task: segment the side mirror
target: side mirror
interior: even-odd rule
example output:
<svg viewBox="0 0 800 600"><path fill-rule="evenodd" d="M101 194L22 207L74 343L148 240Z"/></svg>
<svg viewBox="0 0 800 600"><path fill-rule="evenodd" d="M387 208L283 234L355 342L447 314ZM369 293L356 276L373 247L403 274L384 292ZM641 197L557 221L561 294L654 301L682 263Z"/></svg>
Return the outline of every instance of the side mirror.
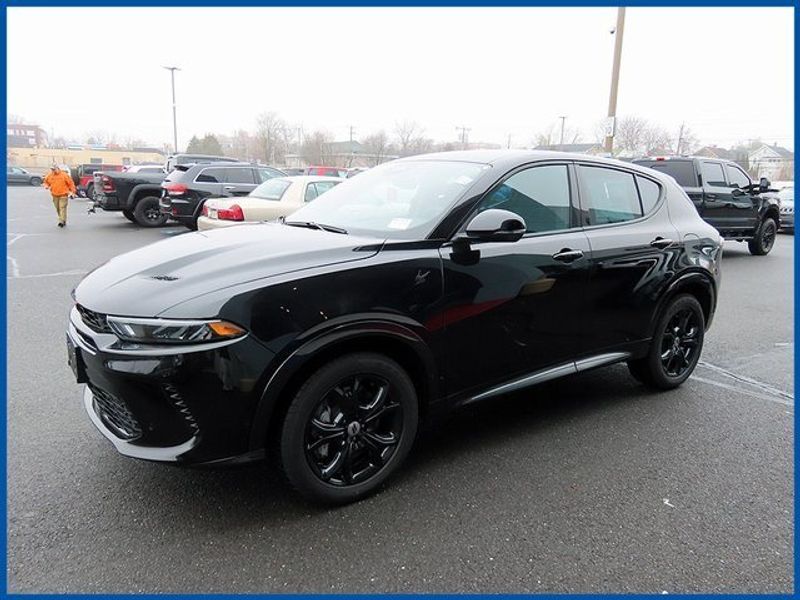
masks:
<svg viewBox="0 0 800 600"><path fill-rule="evenodd" d="M517 242L526 232L526 225L523 218L512 212L500 209L489 209L475 216L468 224L466 228L466 241L492 241Z"/></svg>
<svg viewBox="0 0 800 600"><path fill-rule="evenodd" d="M759 183L759 188L762 190L766 190L770 189L771 183L768 178L764 177L761 177Z"/></svg>

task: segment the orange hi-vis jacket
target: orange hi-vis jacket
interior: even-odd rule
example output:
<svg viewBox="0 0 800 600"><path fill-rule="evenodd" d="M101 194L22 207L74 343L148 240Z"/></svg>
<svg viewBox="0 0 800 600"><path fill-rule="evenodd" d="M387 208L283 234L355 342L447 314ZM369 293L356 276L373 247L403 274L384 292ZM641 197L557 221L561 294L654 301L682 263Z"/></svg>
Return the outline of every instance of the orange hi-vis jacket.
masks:
<svg viewBox="0 0 800 600"><path fill-rule="evenodd" d="M53 196L65 196L71 193L76 194L76 188L71 176L63 171L56 173L51 171L44 179L43 185L48 188Z"/></svg>

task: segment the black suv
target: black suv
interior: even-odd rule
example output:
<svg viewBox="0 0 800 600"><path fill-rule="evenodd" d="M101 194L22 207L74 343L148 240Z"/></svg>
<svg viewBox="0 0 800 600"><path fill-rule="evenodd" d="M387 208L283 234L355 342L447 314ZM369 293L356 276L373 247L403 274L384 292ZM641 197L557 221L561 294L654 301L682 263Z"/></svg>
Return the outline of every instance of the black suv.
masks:
<svg viewBox="0 0 800 600"><path fill-rule="evenodd" d="M245 196L263 182L274 177L285 176L283 172L275 168L247 163L225 163L211 163L179 165L166 177L161 186L163 190L160 202L160 210L172 219L193 230L197 230L197 220L201 213L205 200L211 197Z"/></svg>
<svg viewBox="0 0 800 600"><path fill-rule="evenodd" d="M766 255L772 249L780 223L779 204L776 198L760 195L770 190L770 181L762 177L759 183L754 183L746 172L735 162L714 158L678 156L638 159L631 162L671 175L685 191L694 204L702 218L717 229L725 239L748 242L749 251L755 255Z"/></svg>
<svg viewBox="0 0 800 600"><path fill-rule="evenodd" d="M702 220L673 178L634 165L582 155L521 151L468 151L408 157L381 165L333 188L280 222L225 228L206 235L179 235L117 257L91 272L75 289L68 333L68 357L79 383L85 383L84 404L93 423L126 456L184 464L236 464L272 454L296 488L315 500L346 503L377 489L400 465L412 446L420 421L442 410L497 397L545 381L618 362L627 362L633 376L652 387L669 390L684 382L697 364L717 300L722 239L716 230Z"/></svg>

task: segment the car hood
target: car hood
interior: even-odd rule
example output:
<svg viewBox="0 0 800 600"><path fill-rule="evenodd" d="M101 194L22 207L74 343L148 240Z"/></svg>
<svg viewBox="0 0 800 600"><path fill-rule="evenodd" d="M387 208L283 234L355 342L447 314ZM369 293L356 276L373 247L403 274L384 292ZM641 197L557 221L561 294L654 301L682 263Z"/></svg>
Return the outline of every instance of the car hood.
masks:
<svg viewBox="0 0 800 600"><path fill-rule="evenodd" d="M183 234L115 257L88 274L75 289L75 301L91 310L107 314L141 317L153 317L183 302L236 285L256 281L306 269L365 259L377 253L384 241L269 223L239 225L223 229Z"/></svg>

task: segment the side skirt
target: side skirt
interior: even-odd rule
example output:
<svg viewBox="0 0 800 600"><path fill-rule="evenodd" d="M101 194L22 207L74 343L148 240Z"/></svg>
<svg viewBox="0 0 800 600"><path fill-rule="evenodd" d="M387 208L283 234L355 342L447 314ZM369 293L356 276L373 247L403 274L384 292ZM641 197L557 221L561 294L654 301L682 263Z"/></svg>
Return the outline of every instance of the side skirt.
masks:
<svg viewBox="0 0 800 600"><path fill-rule="evenodd" d="M519 390L534 385L568 375L619 362L628 359L632 354L628 352L611 352L565 363L529 374L494 387L464 400L459 404L463 405Z"/></svg>

